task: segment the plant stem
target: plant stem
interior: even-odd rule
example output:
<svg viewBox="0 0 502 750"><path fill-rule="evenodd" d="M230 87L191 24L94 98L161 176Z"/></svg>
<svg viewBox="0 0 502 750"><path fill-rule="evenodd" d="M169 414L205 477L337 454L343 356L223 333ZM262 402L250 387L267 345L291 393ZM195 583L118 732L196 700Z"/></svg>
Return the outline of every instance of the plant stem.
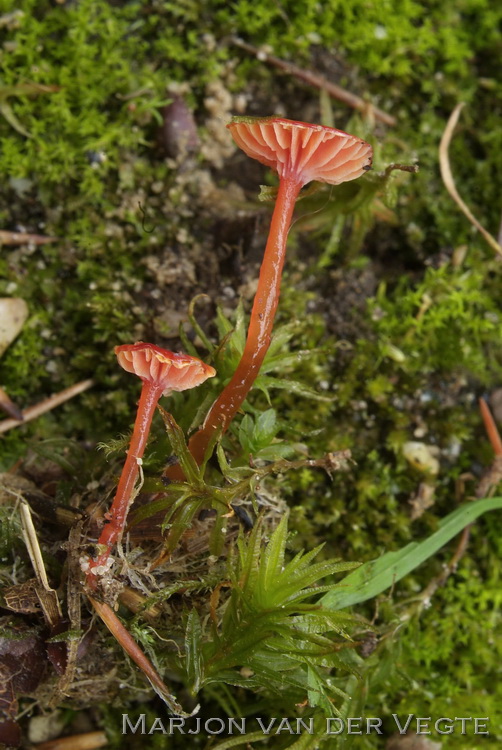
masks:
<svg viewBox="0 0 502 750"><path fill-rule="evenodd" d="M502 456L502 441L494 419L487 403L484 398L480 398L479 401L480 410L487 434L492 446L495 456Z"/></svg>
<svg viewBox="0 0 502 750"><path fill-rule="evenodd" d="M110 519L103 528L97 544L106 547L92 563L87 573L87 579L91 588L95 588L96 584L95 568L106 564L108 557L114 545L122 537L134 487L138 474L148 437L152 420L158 401L162 394L163 388L148 382L144 381L140 397L133 433L114 499L108 515Z"/></svg>
<svg viewBox="0 0 502 750"><path fill-rule="evenodd" d="M105 603L99 601L91 596L88 597L94 608L106 626L128 655L137 665L147 678L159 697L166 703L170 710L174 715L189 718L192 714L185 713L180 705L164 683L154 666L141 650L125 627L110 607ZM199 707L197 706L193 713L197 712Z"/></svg>
<svg viewBox="0 0 502 750"><path fill-rule="evenodd" d="M202 427L189 441L189 448L197 463L201 463L208 445L215 431L219 429L225 432L250 390L258 374L270 344L274 320L279 300L281 279L285 256L288 233L290 228L296 200L302 185L297 179L284 177L280 181L278 194L274 210L250 321L246 343L241 359L232 378L213 404Z"/></svg>
<svg viewBox="0 0 502 750"><path fill-rule="evenodd" d="M333 83L323 76L309 70L305 70L292 63L263 52L263 49L255 47L239 38L231 37L230 42L243 49L257 56L258 60L271 64L288 74L304 81L309 85L325 91L331 96L361 112L366 113L372 112L375 118L391 126L396 126L396 118L349 91Z"/></svg>

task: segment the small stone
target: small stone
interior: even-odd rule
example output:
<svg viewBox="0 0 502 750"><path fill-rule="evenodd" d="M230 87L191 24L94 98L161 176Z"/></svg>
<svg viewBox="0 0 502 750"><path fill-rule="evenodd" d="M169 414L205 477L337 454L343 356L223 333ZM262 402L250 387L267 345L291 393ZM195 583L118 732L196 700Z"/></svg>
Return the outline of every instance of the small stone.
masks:
<svg viewBox="0 0 502 750"><path fill-rule="evenodd" d="M402 449L403 454L407 461L415 468L427 474L437 475L439 471L440 465L434 454L438 453L438 448L418 441L410 441L403 444Z"/></svg>

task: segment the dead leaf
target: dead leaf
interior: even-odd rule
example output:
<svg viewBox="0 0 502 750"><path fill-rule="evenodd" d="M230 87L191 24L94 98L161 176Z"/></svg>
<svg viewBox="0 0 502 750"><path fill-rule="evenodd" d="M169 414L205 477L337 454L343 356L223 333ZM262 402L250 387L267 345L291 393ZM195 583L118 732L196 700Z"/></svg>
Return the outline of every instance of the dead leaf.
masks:
<svg viewBox="0 0 502 750"><path fill-rule="evenodd" d="M18 335L22 329L29 313L27 304L22 298L0 298L0 357L5 351Z"/></svg>

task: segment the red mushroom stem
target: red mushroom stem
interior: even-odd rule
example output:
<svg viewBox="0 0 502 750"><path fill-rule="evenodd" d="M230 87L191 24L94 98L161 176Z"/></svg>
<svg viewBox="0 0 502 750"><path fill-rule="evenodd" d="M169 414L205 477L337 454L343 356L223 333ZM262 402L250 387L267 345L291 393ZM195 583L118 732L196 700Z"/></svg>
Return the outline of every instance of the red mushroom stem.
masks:
<svg viewBox="0 0 502 750"><path fill-rule="evenodd" d="M162 395L168 395L173 391L182 391L196 386L215 375L215 370L198 359L184 354L176 354L153 345L139 342L132 345L124 345L114 348L119 363L126 371L139 376L143 383L130 445L113 502L107 517L108 521L103 528L98 541L98 555L96 559L89 559L85 566L88 585L94 591L97 586L97 576L105 574L111 561L109 555L116 542L120 540L124 532L128 511L133 498L134 486L138 476L156 406Z"/></svg>
<svg viewBox="0 0 502 750"><path fill-rule="evenodd" d="M270 344L275 316L279 301L281 279L286 253L287 239L297 198L303 183L291 177L285 177L280 180L278 192L252 310L245 347L241 359L233 376L210 408L202 428L189 440L189 448L197 463L201 463L213 434L220 428L224 433L247 396L258 375ZM178 467L173 467L177 473L181 471Z"/></svg>
<svg viewBox="0 0 502 750"><path fill-rule="evenodd" d="M370 145L355 137L336 129L273 117L269 118L237 117L227 125L236 143L248 155L276 171L280 178L279 189L261 270L244 352L234 375L213 404L202 427L190 440L189 447L196 461L201 464L214 434L219 430L225 432L250 390L258 374L270 344L274 319L279 299L280 285L288 232L291 224L295 203L302 186L313 180L335 184L358 178L371 167L372 150ZM172 467L165 473L171 478L181 479L184 475L179 467Z"/></svg>
<svg viewBox="0 0 502 750"><path fill-rule="evenodd" d="M144 380L143 383L133 433L114 499L108 514L109 520L103 528L97 544L101 551L96 559L92 562L87 575L88 584L94 589L96 584L96 576L94 572L100 566L106 566L112 549L122 536L134 488L147 442L154 413L158 402L163 393L164 388Z"/></svg>

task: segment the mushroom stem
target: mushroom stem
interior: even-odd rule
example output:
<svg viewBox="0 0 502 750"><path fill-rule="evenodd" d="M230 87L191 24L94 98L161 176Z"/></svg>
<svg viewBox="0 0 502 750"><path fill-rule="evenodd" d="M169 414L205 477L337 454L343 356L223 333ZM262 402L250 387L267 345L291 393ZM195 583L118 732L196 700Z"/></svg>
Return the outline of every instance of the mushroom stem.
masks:
<svg viewBox="0 0 502 750"><path fill-rule="evenodd" d="M250 390L258 374L270 344L274 320L279 300L282 271L285 258L287 240L297 197L303 184L296 179L288 176L281 178L263 261L261 266L258 284L251 315L245 347L241 359L233 376L213 404L205 419L203 426L189 441L189 448L196 461L200 464L213 434L219 429L225 432ZM173 475L181 471L178 467L174 467Z"/></svg>
<svg viewBox="0 0 502 750"><path fill-rule="evenodd" d="M163 394L164 386L160 386L147 381L143 382L133 433L114 499L108 515L110 519L102 529L98 542L99 547L105 547L91 564L87 572L87 579L91 588L95 588L97 567L106 566L109 555L116 542L120 540L124 532L126 520L135 484L147 442L151 424L158 401Z"/></svg>

